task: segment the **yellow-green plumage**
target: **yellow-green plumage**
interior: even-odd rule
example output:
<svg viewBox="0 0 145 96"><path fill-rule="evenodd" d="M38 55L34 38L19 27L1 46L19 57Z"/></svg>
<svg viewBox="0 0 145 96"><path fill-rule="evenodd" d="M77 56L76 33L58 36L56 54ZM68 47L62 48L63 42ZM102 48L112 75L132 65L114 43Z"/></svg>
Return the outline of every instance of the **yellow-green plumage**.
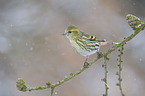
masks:
<svg viewBox="0 0 145 96"><path fill-rule="evenodd" d="M82 32L74 26L68 26L68 28L67 28L65 33L62 34L64 35L68 38L70 42L72 47L74 50L75 51L79 54L88 58L88 56L93 54L99 51L100 46L103 45L107 44L108 43L104 40L100 40L95 37L96 36L91 36L83 32Z"/></svg>

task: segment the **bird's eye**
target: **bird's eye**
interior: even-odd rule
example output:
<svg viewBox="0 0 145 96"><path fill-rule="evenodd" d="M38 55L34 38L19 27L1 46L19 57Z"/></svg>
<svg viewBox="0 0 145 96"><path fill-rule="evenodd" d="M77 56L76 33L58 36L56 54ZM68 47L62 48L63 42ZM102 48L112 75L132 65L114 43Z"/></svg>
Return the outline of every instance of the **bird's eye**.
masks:
<svg viewBox="0 0 145 96"><path fill-rule="evenodd" d="M68 31L68 33L73 33L70 31Z"/></svg>

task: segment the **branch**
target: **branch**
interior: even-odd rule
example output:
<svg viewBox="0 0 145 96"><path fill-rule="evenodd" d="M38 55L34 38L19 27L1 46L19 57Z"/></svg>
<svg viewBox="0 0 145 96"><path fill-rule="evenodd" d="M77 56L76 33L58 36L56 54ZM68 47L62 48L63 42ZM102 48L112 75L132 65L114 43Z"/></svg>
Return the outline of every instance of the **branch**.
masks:
<svg viewBox="0 0 145 96"><path fill-rule="evenodd" d="M118 75L118 80L120 82L115 85L119 86L120 92L121 92L121 96L125 96L123 92L121 83L122 81L121 75L122 67L122 61L123 63L121 56L122 58L124 47L124 45L122 45L120 49L117 50L121 53L118 55L117 61L119 62L118 67L119 67L119 71L115 73L117 74L115 75Z"/></svg>
<svg viewBox="0 0 145 96"><path fill-rule="evenodd" d="M51 88L51 96L52 96L53 92L55 87L59 86L71 79L75 77L80 74L88 68L90 67L88 66L90 66L103 57L107 57L107 55L108 55L114 51L121 46L125 44L132 39L139 33L143 30L144 30L145 24L141 23L141 21L139 20L140 19L134 16L129 14L128 16L127 14L127 19L129 24L135 31L135 32L126 38L124 38L124 40L117 44L118 43L114 43L113 47L111 48L106 52L100 56L99 56L95 59L92 61L88 63L87 67L84 67L80 69L80 70L75 73L71 73L70 76L66 77L62 80L57 82L54 84L46 83L46 86L42 86L33 88L26 87L25 82L24 83L23 79L19 78L16 83L18 84L16 85L18 90L21 91L25 92L28 91L37 90L41 90Z"/></svg>
<svg viewBox="0 0 145 96"><path fill-rule="evenodd" d="M100 80L104 81L105 85L105 94L102 95L104 96L108 96L108 90L109 88L107 84L107 72L108 74L107 65L107 60L108 60L110 59L106 56L104 56L104 64L101 66L104 67L105 71L105 78Z"/></svg>

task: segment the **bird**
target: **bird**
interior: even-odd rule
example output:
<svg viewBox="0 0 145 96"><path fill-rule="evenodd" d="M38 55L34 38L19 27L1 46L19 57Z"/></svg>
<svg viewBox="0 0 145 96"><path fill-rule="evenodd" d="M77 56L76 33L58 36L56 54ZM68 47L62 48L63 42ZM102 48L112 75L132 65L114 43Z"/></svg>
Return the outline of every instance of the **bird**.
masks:
<svg viewBox="0 0 145 96"><path fill-rule="evenodd" d="M104 45L108 43L108 40L107 42L104 38L104 40L100 40L95 37L96 36L89 35L81 31L75 26L71 26L73 25L69 26L68 26L63 34L65 36L69 39L71 45L73 50L77 53L81 55L86 57L86 59L84 63L84 65L88 64L87 61L87 60L89 57L91 55L95 53L97 53L99 57L100 53L99 52L100 46Z"/></svg>

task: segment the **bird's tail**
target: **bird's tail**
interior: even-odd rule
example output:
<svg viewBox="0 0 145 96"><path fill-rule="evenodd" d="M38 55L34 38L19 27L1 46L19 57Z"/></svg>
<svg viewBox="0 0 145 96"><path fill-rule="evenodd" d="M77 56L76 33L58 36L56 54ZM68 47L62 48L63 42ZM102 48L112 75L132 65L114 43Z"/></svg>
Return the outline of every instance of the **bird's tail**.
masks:
<svg viewBox="0 0 145 96"><path fill-rule="evenodd" d="M107 41L104 39L105 40L100 40L99 44L100 43L102 45L106 45L106 44L110 42L108 41Z"/></svg>

